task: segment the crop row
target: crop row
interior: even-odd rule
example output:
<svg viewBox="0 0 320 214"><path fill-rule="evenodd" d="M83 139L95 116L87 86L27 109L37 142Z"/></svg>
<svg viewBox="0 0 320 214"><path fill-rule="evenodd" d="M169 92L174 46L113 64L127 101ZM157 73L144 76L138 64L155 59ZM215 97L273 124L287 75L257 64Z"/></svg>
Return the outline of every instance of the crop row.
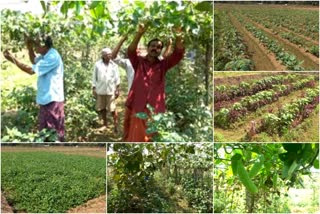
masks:
<svg viewBox="0 0 320 214"><path fill-rule="evenodd" d="M246 24L245 26L260 42L272 52L274 53L277 59L281 61L281 65L282 64L286 66L288 70L299 71L307 70L300 65L304 62L298 60L295 55L292 54L284 50L284 48L275 40L268 37L263 31L258 29L252 25L250 24Z"/></svg>
<svg viewBox="0 0 320 214"><path fill-rule="evenodd" d="M251 61L246 53L246 47L243 42L241 35L232 24L230 19L226 12L218 10L220 11L215 11L214 41L215 43L215 62L214 67L216 71L227 70L253 70L253 62Z"/></svg>
<svg viewBox="0 0 320 214"><path fill-rule="evenodd" d="M295 36L293 33L289 32L279 32L279 34L282 38L286 39L291 42L299 46L303 46L307 52L309 52L314 55L314 56L319 57L319 47L318 45L314 45L311 43L304 40L299 37Z"/></svg>
<svg viewBox="0 0 320 214"><path fill-rule="evenodd" d="M296 90L301 88L305 86L313 88L315 86L316 82L313 77L310 77L308 78L296 81L292 83L287 83L271 85L271 87L265 90L262 90L254 94L252 94L251 97L259 97L261 93L262 94L265 93L266 90L273 91L279 91L283 92L283 90L289 90L294 89ZM215 112L216 111L217 111L224 107L229 105L233 103L231 102L237 102L238 99L235 99L230 102L222 102L214 103ZM249 95L244 98L241 99L243 100L248 99L246 98L250 97L250 95Z"/></svg>
<svg viewBox="0 0 320 214"><path fill-rule="evenodd" d="M319 46L314 44L311 42L304 39L289 31L285 31L279 27L279 24L277 24L269 20L264 19L262 20L259 18L253 15L248 15L247 17L256 22L271 30L276 34L296 45L304 47L304 49L316 56L319 57Z"/></svg>
<svg viewBox="0 0 320 214"><path fill-rule="evenodd" d="M296 10L286 9L280 9L278 10L274 8L267 8L237 8L241 13L246 15L252 17L260 23L269 22L276 26L285 28L290 30L296 33L313 39L318 41L319 35L319 21L318 17L319 15L319 11Z"/></svg>
<svg viewBox="0 0 320 214"><path fill-rule="evenodd" d="M259 92L251 96L244 97L240 102L235 102L230 109L224 108L220 109L220 111L216 113L215 118L214 116L215 125L219 127L226 128L230 127L230 125L245 115L250 111L254 111L261 107L274 102L278 100L280 97L285 96L289 94L293 91L301 89L305 87L314 87L314 80L311 78L305 78L307 79L300 80L292 84L286 85L278 85L273 89L268 90Z"/></svg>
<svg viewBox="0 0 320 214"><path fill-rule="evenodd" d="M274 84L286 84L297 80L302 77L301 76L301 75L290 74L288 75L283 75L271 76L251 82L242 82L238 85L229 85L231 86L223 85L215 86L214 91L215 96L214 97L214 102L216 103L218 102L231 100L237 97L239 97L251 95L263 90L266 90L272 88ZM311 77L312 80L315 77Z"/></svg>
<svg viewBox="0 0 320 214"><path fill-rule="evenodd" d="M319 103L319 89L307 89L304 97L297 100L291 103L285 105L275 114L271 113L267 113L259 123L260 125L256 130L257 133L261 132L265 132L269 134L276 134L281 135L287 132L288 128L291 126L295 127L311 114L313 110Z"/></svg>

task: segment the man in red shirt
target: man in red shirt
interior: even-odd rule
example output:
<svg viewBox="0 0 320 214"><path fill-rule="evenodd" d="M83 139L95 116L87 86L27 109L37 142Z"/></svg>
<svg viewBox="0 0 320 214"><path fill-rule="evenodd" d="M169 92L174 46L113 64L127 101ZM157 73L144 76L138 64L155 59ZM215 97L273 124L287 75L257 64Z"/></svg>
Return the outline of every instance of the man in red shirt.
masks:
<svg viewBox="0 0 320 214"><path fill-rule="evenodd" d="M153 108L155 113L161 113L165 112L165 78L166 72L177 64L183 58L184 52L184 47L182 41L181 36L177 35L175 47L173 53L169 56L161 60L159 58L164 44L158 39L153 39L148 43L147 50L148 54L144 57L138 55L136 51L139 42L142 36L145 32L147 28L142 24L140 24L134 39L128 48L128 56L135 71L133 83L128 95L126 103L126 110L124 124L124 141L129 142L147 142L151 140L151 136L146 134L146 120L143 120L136 117L136 113L141 112L149 113L147 109L147 103Z"/></svg>

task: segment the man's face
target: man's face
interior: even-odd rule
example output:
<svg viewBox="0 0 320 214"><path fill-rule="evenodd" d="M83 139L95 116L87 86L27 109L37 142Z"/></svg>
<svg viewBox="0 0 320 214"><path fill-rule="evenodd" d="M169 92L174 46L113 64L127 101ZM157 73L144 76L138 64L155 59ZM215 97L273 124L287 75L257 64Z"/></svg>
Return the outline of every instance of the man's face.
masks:
<svg viewBox="0 0 320 214"><path fill-rule="evenodd" d="M45 47L47 46L41 46L40 42L39 41L35 41L34 45L36 53L44 54L47 48Z"/></svg>
<svg viewBox="0 0 320 214"><path fill-rule="evenodd" d="M111 52L110 54L104 53L102 55L103 60L108 63L110 60L112 56Z"/></svg>
<svg viewBox="0 0 320 214"><path fill-rule="evenodd" d="M149 46L147 50L149 55L153 57L157 57L160 56L162 49L162 45L161 41L152 41Z"/></svg>

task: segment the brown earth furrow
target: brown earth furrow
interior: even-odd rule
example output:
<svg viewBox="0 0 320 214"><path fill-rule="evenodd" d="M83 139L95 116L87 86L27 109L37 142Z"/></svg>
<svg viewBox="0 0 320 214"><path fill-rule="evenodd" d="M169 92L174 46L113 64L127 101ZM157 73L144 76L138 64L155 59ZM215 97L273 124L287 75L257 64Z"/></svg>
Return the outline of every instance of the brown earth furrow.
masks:
<svg viewBox="0 0 320 214"><path fill-rule="evenodd" d="M245 16L241 15L245 20L251 23L256 27L265 32L269 36L279 41L280 42L284 43L284 48L295 55L299 60L304 60L303 64L302 64L304 68L308 68L310 67L314 70L318 71L319 69L319 58L318 58L310 53L309 53L303 48L298 46L283 38L279 36L274 34L270 29L266 28L260 24Z"/></svg>
<svg viewBox="0 0 320 214"><path fill-rule="evenodd" d="M218 111L223 108L231 108L232 105L237 102L241 101L241 99L244 99L242 98L246 96L240 96L242 97L237 97L231 100L225 101L215 102L214 105L214 111ZM249 96L248 94L247 96Z"/></svg>
<svg viewBox="0 0 320 214"><path fill-rule="evenodd" d="M39 144L39 146L25 145L21 145L13 146L9 145L1 146L1 151L4 152L38 152L36 151L42 152L40 151L49 152L56 152L63 153L69 155L78 155L89 156L105 158L106 156L106 148L102 147L96 147L90 146L92 147L78 146L70 146L50 145L52 146L43 145Z"/></svg>
<svg viewBox="0 0 320 214"><path fill-rule="evenodd" d="M244 81L253 81L269 76L274 75L273 73L269 72L265 72L261 73L261 72L257 74L246 74L242 73L242 75L236 76L222 77L214 77L214 85L217 86L226 84L231 85L235 85L239 84ZM215 73L215 76L218 74L216 73ZM236 72L234 73L238 73L240 72ZM278 72L277 73L278 75Z"/></svg>
<svg viewBox="0 0 320 214"><path fill-rule="evenodd" d="M1 213L14 213L12 208L11 207L8 203L6 199L2 193L1 191Z"/></svg>
<svg viewBox="0 0 320 214"><path fill-rule="evenodd" d="M243 37L243 39L246 44L248 48L248 52L249 52L255 64L255 70L258 71L283 71L287 70L285 66L281 65L277 60L275 55L272 53L267 51L267 49L249 32L243 27L239 21L234 18L234 16L229 13L228 14L232 23L236 28L238 32L240 32Z"/></svg>
<svg viewBox="0 0 320 214"><path fill-rule="evenodd" d="M308 37L305 36L292 31L284 27L280 27L280 30L288 32L294 34L296 36L301 38L314 44L315 45L319 45L319 41L313 40L312 38Z"/></svg>
<svg viewBox="0 0 320 214"><path fill-rule="evenodd" d="M103 213L105 214L106 212L106 197L105 195L88 201L84 204L70 210L66 213Z"/></svg>

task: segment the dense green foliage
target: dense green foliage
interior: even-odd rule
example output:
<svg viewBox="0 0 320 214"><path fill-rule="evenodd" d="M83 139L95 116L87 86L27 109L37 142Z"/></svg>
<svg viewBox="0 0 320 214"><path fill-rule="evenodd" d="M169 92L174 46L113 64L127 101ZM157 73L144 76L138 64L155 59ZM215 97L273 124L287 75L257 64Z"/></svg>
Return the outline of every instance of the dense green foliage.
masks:
<svg viewBox="0 0 320 214"><path fill-rule="evenodd" d="M53 212L58 213L64 212L76 206L80 205L88 200L99 196L105 194L106 178L105 180L106 168L106 163L104 158L99 158L75 155L67 155L59 153L47 152L1 152L1 189L4 193L9 204L13 205L14 209L19 212L42 213L49 213Z"/></svg>
<svg viewBox="0 0 320 214"><path fill-rule="evenodd" d="M108 156L108 185L107 189L108 193L108 212L155 212L159 213L166 212L197 212L212 213L212 148L210 144L143 144L139 145L131 144L114 144ZM186 202L185 207L177 206L179 199Z"/></svg>
<svg viewBox="0 0 320 214"><path fill-rule="evenodd" d="M214 59L214 71L249 71L254 69L254 65L253 61L249 59L248 53L246 53L248 47L244 43L240 33L236 29L232 24L230 19L225 11L215 10L214 17L215 17L214 28L214 44L215 42L214 48L215 52Z"/></svg>
<svg viewBox="0 0 320 214"><path fill-rule="evenodd" d="M121 2L118 8L114 8L112 2L104 1L87 2L83 1L65 1L61 6L56 2L42 3L44 13L40 15L7 10L2 10L2 51L6 49L16 52L24 48L23 40L25 35L33 37L44 31L53 37L54 46L62 56L65 68L65 89L66 141L94 141L92 130L97 125L98 118L94 108L96 102L91 94L91 75L94 62L98 59L101 48L106 45L113 48L119 40L119 37L127 33L129 37L128 42L124 44L124 50L131 41L139 23L149 24L149 28L140 44L144 44L156 36L164 41L175 37L174 28L182 27L186 49L186 55L180 66L170 71L167 80L167 87L168 113L170 120L175 121L171 126L156 127L159 132L167 132L170 139L171 132L179 136L175 139L183 141L212 141L212 134L203 135L203 133L212 133L212 116L210 112L212 100L211 94L212 82L212 44L212 2L183 2L179 5L176 1L168 2L149 2L137 1L130 3L126 1ZM2 99L2 117L7 120L2 120L2 136L7 141L33 141L18 136L28 136L29 132L36 132L37 107L33 98L35 90L28 87L18 88L17 89L9 88L1 89ZM29 118L27 124L22 126L13 118L22 112ZM30 94L29 99L25 99L17 105L18 98L26 93ZM13 129L17 129L19 133L15 136L7 134ZM158 141L167 141L168 137L163 138ZM31 109L25 110L26 106L35 107ZM178 108L184 104L184 109ZM54 12L59 9L61 13ZM16 95L18 89L21 93ZM28 92L32 91L32 95Z"/></svg>
<svg viewBox="0 0 320 214"><path fill-rule="evenodd" d="M305 186L310 186L303 183L303 178L307 175L314 178L316 183L319 178L312 173L311 168L319 169L319 144L311 144L285 143L283 144L215 144L214 149L214 161L215 165L214 186L214 192L215 212L242 213L244 212L255 213L261 212L266 213L275 212L277 213L290 212L288 192L292 188L301 189L306 189ZM308 198L313 205L307 212L314 212L318 205L318 199L309 194ZM316 194L317 188L312 188L313 194Z"/></svg>

